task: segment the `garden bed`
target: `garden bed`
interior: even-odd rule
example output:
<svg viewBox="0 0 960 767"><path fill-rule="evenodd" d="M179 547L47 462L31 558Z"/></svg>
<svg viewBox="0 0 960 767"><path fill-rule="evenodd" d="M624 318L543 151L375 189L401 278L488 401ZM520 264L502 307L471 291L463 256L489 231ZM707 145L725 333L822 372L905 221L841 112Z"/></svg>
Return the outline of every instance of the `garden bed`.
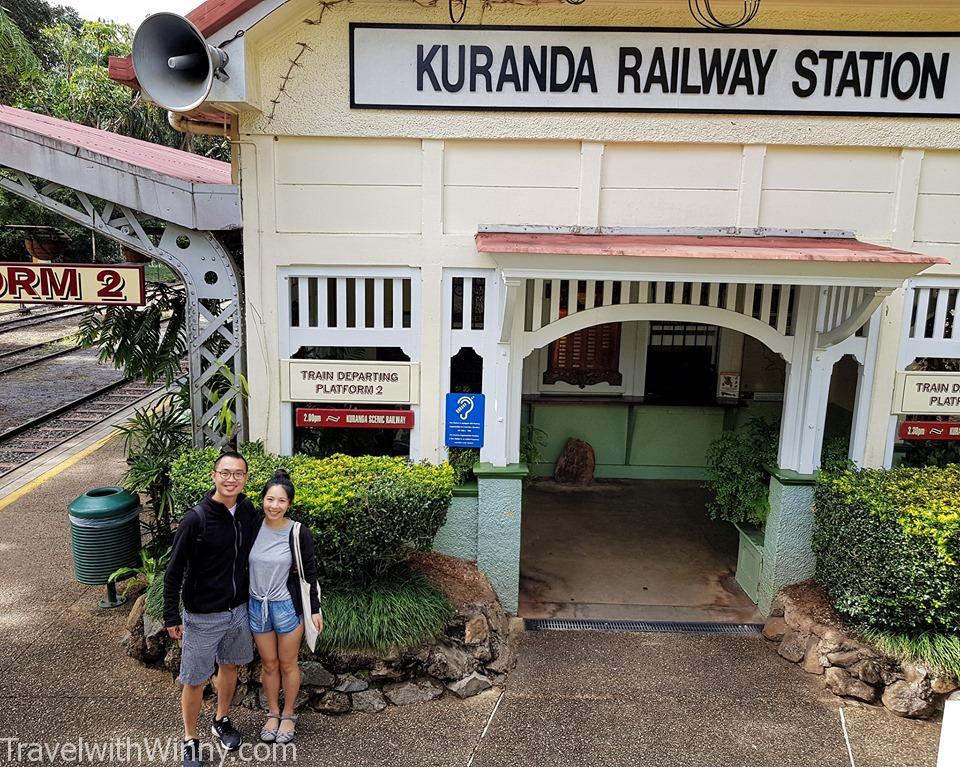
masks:
<svg viewBox="0 0 960 767"><path fill-rule="evenodd" d="M303 678L297 709L308 707L325 714L342 714L351 711L378 712L390 705L405 705L439 698L444 695L465 698L503 684L515 662L514 641L518 624L504 612L486 576L473 563L437 553L411 553L408 565L438 586L454 608L453 614L439 634L416 646L378 651L362 650L311 653L303 646L299 662ZM168 637L162 623L145 612L146 594L138 599L131 610L123 643L130 656L147 665L166 668L174 677L179 673L180 645ZM241 670L235 702L250 708L265 707L260 685L259 660Z"/></svg>
<svg viewBox="0 0 960 767"><path fill-rule="evenodd" d="M805 672L823 677L824 688L841 697L856 699L864 703L881 705L900 717L927 719L942 708L944 697L960 687L956 678L919 663L904 662L881 652L844 624L832 607L824 591L811 580L784 589L779 595L763 628L764 637L777 645L779 656L799 665Z"/></svg>

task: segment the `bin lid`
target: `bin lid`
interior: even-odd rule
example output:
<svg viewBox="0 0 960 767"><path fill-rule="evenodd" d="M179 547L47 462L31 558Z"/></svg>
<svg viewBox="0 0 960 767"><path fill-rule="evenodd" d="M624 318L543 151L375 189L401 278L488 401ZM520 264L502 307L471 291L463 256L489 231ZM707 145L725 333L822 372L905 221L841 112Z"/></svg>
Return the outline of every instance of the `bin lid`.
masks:
<svg viewBox="0 0 960 767"><path fill-rule="evenodd" d="M122 516L141 504L138 496L121 487L109 486L93 488L87 491L69 504L68 511L74 517L85 519L107 519Z"/></svg>

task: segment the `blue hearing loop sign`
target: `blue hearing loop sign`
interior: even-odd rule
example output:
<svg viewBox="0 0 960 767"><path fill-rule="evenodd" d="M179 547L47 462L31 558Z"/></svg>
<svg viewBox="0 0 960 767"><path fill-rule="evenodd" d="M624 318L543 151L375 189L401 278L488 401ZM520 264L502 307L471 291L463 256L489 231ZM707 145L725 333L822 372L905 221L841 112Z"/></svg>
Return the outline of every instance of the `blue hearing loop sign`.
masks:
<svg viewBox="0 0 960 767"><path fill-rule="evenodd" d="M479 448L483 446L484 438L484 408L485 396L481 394L448 393L446 397L445 440L446 446L451 447Z"/></svg>

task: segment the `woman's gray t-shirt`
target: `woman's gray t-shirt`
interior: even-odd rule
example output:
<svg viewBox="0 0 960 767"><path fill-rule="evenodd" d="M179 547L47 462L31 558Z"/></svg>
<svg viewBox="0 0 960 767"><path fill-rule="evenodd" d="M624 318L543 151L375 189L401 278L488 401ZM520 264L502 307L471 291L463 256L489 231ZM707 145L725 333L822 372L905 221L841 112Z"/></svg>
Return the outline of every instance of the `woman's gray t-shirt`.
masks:
<svg viewBox="0 0 960 767"><path fill-rule="evenodd" d="M249 571L250 595L261 601L279 601L291 599L287 586L287 581L292 565L292 556L289 544L289 537L293 522L288 520L282 528L276 529L268 527L266 523L262 524L249 555Z"/></svg>

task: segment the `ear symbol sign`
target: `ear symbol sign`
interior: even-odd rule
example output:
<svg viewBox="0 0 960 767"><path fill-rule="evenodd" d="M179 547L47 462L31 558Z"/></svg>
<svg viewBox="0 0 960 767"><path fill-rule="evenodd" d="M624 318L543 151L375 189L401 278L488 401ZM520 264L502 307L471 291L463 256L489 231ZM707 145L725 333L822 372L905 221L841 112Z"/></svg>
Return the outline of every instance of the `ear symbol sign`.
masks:
<svg viewBox="0 0 960 767"><path fill-rule="evenodd" d="M473 398L466 396L458 398L457 403L456 412L461 420L467 420L475 405Z"/></svg>

